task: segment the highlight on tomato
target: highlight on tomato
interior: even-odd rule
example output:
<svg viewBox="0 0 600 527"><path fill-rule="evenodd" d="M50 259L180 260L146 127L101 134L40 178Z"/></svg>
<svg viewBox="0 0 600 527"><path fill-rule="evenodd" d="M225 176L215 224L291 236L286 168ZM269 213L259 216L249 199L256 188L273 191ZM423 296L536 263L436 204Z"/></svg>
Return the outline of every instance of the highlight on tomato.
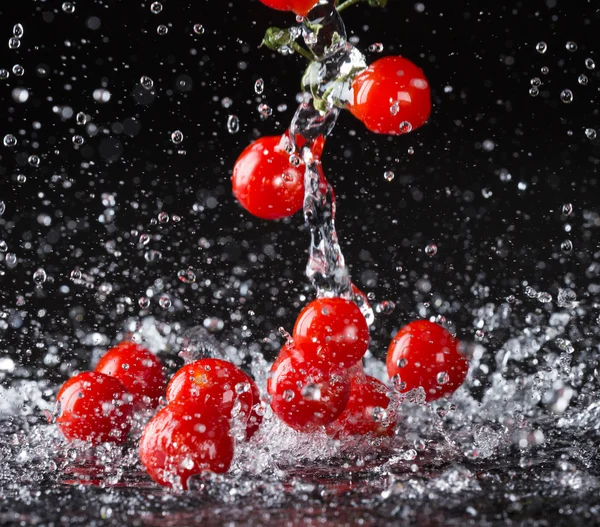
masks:
<svg viewBox="0 0 600 527"><path fill-rule="evenodd" d="M319 3L319 0L259 0L265 5L276 10L287 11L291 11L298 15L306 16L311 9L317 4Z"/></svg>

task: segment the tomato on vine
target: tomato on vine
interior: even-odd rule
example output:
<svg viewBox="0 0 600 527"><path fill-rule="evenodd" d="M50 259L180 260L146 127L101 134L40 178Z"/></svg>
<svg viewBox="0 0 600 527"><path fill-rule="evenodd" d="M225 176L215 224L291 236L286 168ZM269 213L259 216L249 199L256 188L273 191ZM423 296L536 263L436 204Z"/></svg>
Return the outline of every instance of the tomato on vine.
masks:
<svg viewBox="0 0 600 527"><path fill-rule="evenodd" d="M388 351L387 360L387 371L395 386L403 393L420 387L424 389L427 401L432 401L441 397L450 395L463 384L468 372L469 365L467 360L458 350L459 342L448 331L439 325L426 320L420 320L412 322L400 330L391 341Z"/></svg>
<svg viewBox="0 0 600 527"><path fill-rule="evenodd" d="M83 372L66 381L57 394L57 412L56 421L60 429L67 440L83 440L95 444L106 442L124 442L130 429L133 409L131 398L123 384L115 378L96 372Z"/></svg>
<svg viewBox="0 0 600 527"><path fill-rule="evenodd" d="M160 397L164 395L166 381L162 363L152 352L135 343L126 341L121 343L108 351L100 360L96 366L95 371L115 378L122 382L132 396L134 404L138 406L156 407Z"/></svg>
<svg viewBox="0 0 600 527"><path fill-rule="evenodd" d="M429 83L425 77L423 71L409 60L398 56L389 56L377 60L364 70L356 75L352 82L353 96L347 107L353 115L359 119L372 132L397 135L407 133L421 126L428 120L431 110L431 99Z"/></svg>
<svg viewBox="0 0 600 527"><path fill-rule="evenodd" d="M190 400L198 401L213 407L229 418L234 414L242 418L246 425L246 435L248 439L255 433L263 419L256 411L260 402L260 393L254 381L240 369L229 362L220 359L206 358L189 364L180 369L172 378L167 388L166 397L169 403Z"/></svg>
<svg viewBox="0 0 600 527"><path fill-rule="evenodd" d="M306 16L311 9L320 1L318 0L259 0L265 5L276 10L291 11L298 15Z"/></svg>

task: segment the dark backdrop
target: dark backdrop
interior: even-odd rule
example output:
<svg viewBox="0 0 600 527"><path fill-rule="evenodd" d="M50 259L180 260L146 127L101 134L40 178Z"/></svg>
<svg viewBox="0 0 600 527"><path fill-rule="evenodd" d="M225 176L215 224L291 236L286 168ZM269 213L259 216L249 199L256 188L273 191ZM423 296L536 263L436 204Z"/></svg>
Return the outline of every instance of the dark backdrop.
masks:
<svg viewBox="0 0 600 527"><path fill-rule="evenodd" d="M161 14L151 14L150 1L77 1L74 13L65 13L59 0L0 3L0 69L23 65L25 72L0 81L0 137L13 133L19 141L14 149L0 145L0 197L7 207L0 220L0 236L17 259L16 266L0 261L1 349L29 368L14 374L44 376L88 366L96 332L116 340L128 318L150 313L172 326L172 332L214 316L224 322L217 338L238 345L259 344L269 357L280 344L277 327L291 329L297 313L312 293L303 275L309 239L300 215L283 222L259 222L242 211L231 196L229 178L236 156L254 137L284 132L294 112L304 58L278 55L258 46L267 27L294 24L294 15L272 11L254 0L211 1L164 0ZM433 88L434 111L428 125L405 137L371 135L348 113L344 113L328 143L323 163L338 198L337 228L354 281L377 301L394 300L397 310L375 324L373 353L383 354L391 333L431 302L428 313L448 316L464 339L473 338L472 310L489 302L498 304L510 295L525 303L524 285L554 294L566 284L590 303L590 266L598 249L598 169L600 141L587 137L585 129L598 129L598 74L584 65L587 58L600 62L595 49L600 17L592 2L565 0L415 2L391 0L385 9L356 5L344 13L347 30L371 61L384 54L402 54L423 67ZM19 49L12 50L6 45L17 22L25 28ZM231 135L225 126L230 113L239 116L240 132ZM196 284L180 282L177 273L190 267L195 271ZM268 103L274 115L262 121L257 104ZM175 145L169 140L174 129L184 133L183 143ZM40 286L32 277L42 267L48 278ZM262 97L253 92L258 77L266 82ZM542 81L537 98L529 94L535 77ZM573 90L571 104L560 101L562 89ZM155 82L150 92L139 85L143 75ZM438 248L436 256L426 256L423 249L433 242ZM385 47L381 55L366 49L379 41ZM140 308L139 298L154 294L147 309ZM87 113L88 125L76 124L77 112ZM540 40L548 45L545 55L535 51ZM169 27L166 36L156 34L160 23ZM166 224L157 221L162 211L172 217ZM169 296L171 308L160 307L162 296ZM204 34L194 34L193 24L203 24ZM74 134L85 138L82 146L73 145ZM561 211L568 202L574 208L569 217ZM73 270L83 273L80 281L71 279ZM388 182L383 173L392 170L396 177ZM139 242L143 233L151 238L146 246ZM102 88L111 94L107 103L102 100ZM581 74L588 76L586 86L577 81ZM39 166L32 166L31 156L39 156Z"/></svg>

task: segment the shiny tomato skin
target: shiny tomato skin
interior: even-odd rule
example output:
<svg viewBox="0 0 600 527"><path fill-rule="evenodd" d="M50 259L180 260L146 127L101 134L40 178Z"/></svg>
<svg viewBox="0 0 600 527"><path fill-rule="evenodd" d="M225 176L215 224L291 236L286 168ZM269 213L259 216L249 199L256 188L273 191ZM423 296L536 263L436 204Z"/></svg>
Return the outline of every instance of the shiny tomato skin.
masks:
<svg viewBox="0 0 600 527"><path fill-rule="evenodd" d="M371 132L397 135L407 133L423 125L429 118L431 111L431 97L429 84L422 70L407 59L397 56L388 56L375 61L367 68L355 76L352 82L353 100L347 106L351 113L361 121Z"/></svg>
<svg viewBox="0 0 600 527"><path fill-rule="evenodd" d="M378 380L370 376L365 378L357 377L351 383L349 399L346 408L337 420L326 427L327 434L336 438L361 435L388 436L394 436L395 418L386 414L385 410L388 408L390 400L387 394L389 390L385 385Z"/></svg>
<svg viewBox="0 0 600 527"><path fill-rule="evenodd" d="M104 442L110 442L121 443L126 441L131 425L131 420L133 409L131 398L125 387L118 379L96 372L83 372L66 381L57 394L57 404L58 414L56 421L65 438L70 441L81 440L96 444Z"/></svg>
<svg viewBox="0 0 600 527"><path fill-rule="evenodd" d="M141 462L152 479L163 486L188 488L188 481L191 476L207 471L217 473L224 473L229 469L234 453L234 441L230 434L230 426L228 418L216 409L193 400L188 400L169 404L160 410L147 424L140 440L139 451Z"/></svg>
<svg viewBox="0 0 600 527"><path fill-rule="evenodd" d="M389 377L399 376L396 380L403 384L401 392L407 392L421 386L425 391L427 401L432 401L451 394L462 385L467 375L469 367L468 361L460 352L458 348L459 342L444 328L427 320L418 320L412 322L400 330L391 341L388 351L386 364Z"/></svg>
<svg viewBox="0 0 600 527"><path fill-rule="evenodd" d="M260 425L262 418L255 410L260 403L260 393L255 383L248 375L231 363L220 359L206 358L191 363L181 368L172 378L167 388L166 397L168 402L181 402L187 400L195 400L219 409L227 418L231 418L236 401L240 402L239 413L245 415L247 440L254 434Z"/></svg>
<svg viewBox="0 0 600 527"><path fill-rule="evenodd" d="M117 345L102 356L94 371L113 377L121 381L133 398L134 405L152 408L157 407L160 397L164 396L166 381L162 363L154 354L136 343L126 341Z"/></svg>
<svg viewBox="0 0 600 527"><path fill-rule="evenodd" d="M288 142L286 136L267 136L260 138L245 148L238 158L234 166L232 177L233 194L241 205L250 213L262 219L271 220L278 219L290 216L302 209L304 197L304 164L300 163L297 168L290 163L290 154L285 150L285 146Z"/></svg>
<svg viewBox="0 0 600 527"><path fill-rule="evenodd" d="M313 432L337 419L346 407L350 389L349 382L344 372L326 373L305 361L294 345L286 344L271 368L267 384L267 390L271 398L271 407L276 415L291 428L301 432Z"/></svg>
<svg viewBox="0 0 600 527"><path fill-rule="evenodd" d="M338 297L332 298L320 298L312 301L302 311L296 321L293 334L293 338L297 349L303 356L305 360L327 371L331 371L342 368L348 368L358 362L366 352L369 344L369 331L367 323L359 308L354 302Z"/></svg>
<svg viewBox="0 0 600 527"><path fill-rule="evenodd" d="M318 3L318 0L259 0L265 5L271 8L284 11L292 11L296 14L304 16Z"/></svg>

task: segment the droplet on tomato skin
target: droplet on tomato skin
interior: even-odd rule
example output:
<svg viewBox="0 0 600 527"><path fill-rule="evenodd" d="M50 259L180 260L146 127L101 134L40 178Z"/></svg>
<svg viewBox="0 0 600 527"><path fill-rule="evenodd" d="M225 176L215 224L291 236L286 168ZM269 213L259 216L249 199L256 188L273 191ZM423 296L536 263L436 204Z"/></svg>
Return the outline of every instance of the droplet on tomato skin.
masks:
<svg viewBox="0 0 600 527"><path fill-rule="evenodd" d="M293 391L291 390L285 390L283 393L283 397L285 401L289 402L293 400L295 395Z"/></svg>
<svg viewBox="0 0 600 527"><path fill-rule="evenodd" d="M446 372L439 372L436 378L438 384L442 385L448 383L450 379L449 374Z"/></svg>
<svg viewBox="0 0 600 527"><path fill-rule="evenodd" d="M309 400L317 401L321 400L321 391L318 385L311 383L307 383L301 391L303 398Z"/></svg>

